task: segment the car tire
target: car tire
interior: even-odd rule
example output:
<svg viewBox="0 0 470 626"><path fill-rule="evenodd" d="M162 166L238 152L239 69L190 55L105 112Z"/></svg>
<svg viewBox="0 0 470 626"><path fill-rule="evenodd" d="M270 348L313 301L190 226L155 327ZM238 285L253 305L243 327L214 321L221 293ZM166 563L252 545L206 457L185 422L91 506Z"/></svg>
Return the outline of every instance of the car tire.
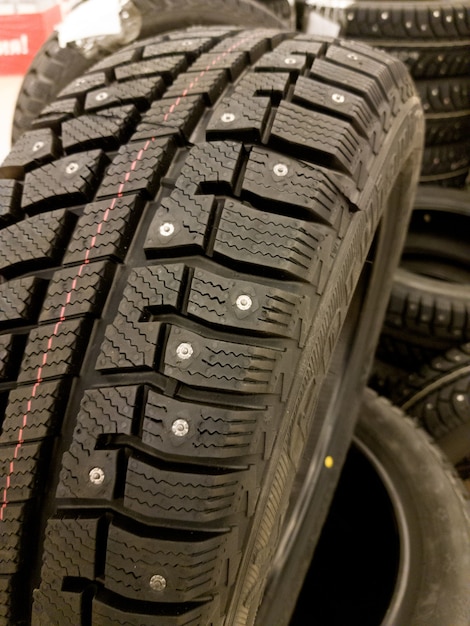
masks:
<svg viewBox="0 0 470 626"><path fill-rule="evenodd" d="M416 372L409 374L395 387L391 396L392 400L418 421L440 445L452 463L456 465L470 455L470 344L464 344L449 350L426 363Z"/></svg>
<svg viewBox="0 0 470 626"><path fill-rule="evenodd" d="M273 558L294 510L296 488L309 475L302 452L308 441L309 459L322 469L309 485L321 527L337 475L322 463L325 448L339 457L346 455L413 203L424 135L423 110L405 66L390 56L360 44L321 40L272 30L241 30L219 26L174 32L138 43L107 58L107 72L95 68L72 82L21 137L0 168L2 205L0 240L2 375L0 545L5 622L43 626L73 624L253 625Z"/></svg>
<svg viewBox="0 0 470 626"><path fill-rule="evenodd" d="M470 341L470 264L466 234L470 220L470 193L466 190L448 189L436 186L419 186L417 191L413 212L399 267L396 271L391 295L378 348L378 356L382 360L412 372L425 362L452 347Z"/></svg>
<svg viewBox="0 0 470 626"><path fill-rule="evenodd" d="M388 401L366 390L353 444L344 467L332 505L290 626L306 623L303 617L307 608L313 623L341 626L346 623L352 626L391 626L406 624L416 626L467 625L470 621L470 598L468 594L468 582L470 575L470 517L469 494L440 450L432 443L427 434ZM340 589L343 601L337 602Z"/></svg>

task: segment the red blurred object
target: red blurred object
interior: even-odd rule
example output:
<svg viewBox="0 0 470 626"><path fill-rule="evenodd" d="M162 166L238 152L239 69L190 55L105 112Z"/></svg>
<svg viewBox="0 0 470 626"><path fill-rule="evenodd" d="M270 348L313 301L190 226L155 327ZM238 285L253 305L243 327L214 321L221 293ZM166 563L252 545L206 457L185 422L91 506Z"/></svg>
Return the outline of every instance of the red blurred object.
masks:
<svg viewBox="0 0 470 626"><path fill-rule="evenodd" d="M62 16L61 8L59 3L47 3L47 9L42 2L35 3L31 1L27 3L28 12L20 12L26 3L17 4L13 2L9 4L4 2L0 3L0 75L24 74L31 63L36 53L53 30L56 25L60 23ZM37 12L33 11L37 5Z"/></svg>

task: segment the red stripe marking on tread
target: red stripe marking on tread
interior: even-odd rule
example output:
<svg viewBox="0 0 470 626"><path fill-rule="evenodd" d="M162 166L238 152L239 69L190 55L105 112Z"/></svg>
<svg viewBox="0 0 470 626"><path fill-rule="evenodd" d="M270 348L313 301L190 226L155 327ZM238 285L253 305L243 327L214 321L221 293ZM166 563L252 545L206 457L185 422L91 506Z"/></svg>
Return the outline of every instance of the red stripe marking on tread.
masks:
<svg viewBox="0 0 470 626"><path fill-rule="evenodd" d="M76 289L78 279L82 274L84 268L89 262L90 253L96 244L97 235L101 233L103 225L108 221L110 214L116 205L117 199L122 197L126 182L128 182L131 174L155 138L151 137L138 152L125 175L125 181L120 183L115 197L111 201L110 206L106 209L102 219L96 228L96 234L92 236L82 264L78 268L77 274L73 280L59 315L59 320L56 324L52 333L48 340L46 349L43 354L42 363L38 368L30 399L28 401L26 410L22 418L22 422L12 459L9 464L9 472L6 477L2 501L0 508L0 521L4 521L5 510L8 505L8 492L11 486L11 480L15 470L15 462L18 458L24 442L23 433L28 423L28 418L32 409L32 398L36 397L37 389L43 381L42 376L43 369L47 364L49 354L52 348L54 338L58 337L59 330L66 317L66 309L71 300L73 293ZM165 122L197 83L200 78L209 70L209 65L186 87L182 95L177 97L163 117ZM247 39L242 39L220 54L213 60L212 65L216 64L228 54L244 43Z"/></svg>

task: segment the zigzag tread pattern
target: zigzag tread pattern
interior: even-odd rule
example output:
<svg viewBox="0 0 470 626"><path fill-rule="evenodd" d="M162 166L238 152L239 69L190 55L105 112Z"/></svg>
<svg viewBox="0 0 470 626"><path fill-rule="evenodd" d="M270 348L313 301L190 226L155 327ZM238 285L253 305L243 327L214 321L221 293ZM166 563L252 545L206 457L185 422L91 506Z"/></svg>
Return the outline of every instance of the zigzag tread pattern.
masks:
<svg viewBox="0 0 470 626"><path fill-rule="evenodd" d="M364 100L358 96L352 93L341 89L323 84L319 81L300 76L295 84L294 93L294 101L320 107L322 110L326 110L335 116L339 115L344 116L351 120L365 137L369 137L375 126L380 124L377 116L373 114L370 108Z"/></svg>
<svg viewBox="0 0 470 626"><path fill-rule="evenodd" d="M283 156L281 163L287 169L278 174L279 160L279 155L271 150L256 147L251 150L244 177L243 189L249 198L253 196L265 204L269 201L297 207L307 212L310 218L337 227L348 218L349 211L346 201L342 199L336 187L320 169L294 158ZM293 213L292 208L288 214Z"/></svg>
<svg viewBox="0 0 470 626"><path fill-rule="evenodd" d="M101 150L92 150L59 159L26 174L22 199L22 208L37 211L45 207L49 209L60 201L62 206L83 203L90 201L98 186L99 177L107 159Z"/></svg>
<svg viewBox="0 0 470 626"><path fill-rule="evenodd" d="M41 281L34 276L11 281L0 285L0 326L11 326L20 323L32 323L36 312L40 305L40 295L38 291Z"/></svg>
<svg viewBox="0 0 470 626"><path fill-rule="evenodd" d="M34 261L35 267L53 265L59 261L63 253L63 249L70 234L70 227L74 216L61 209L49 213L37 215L7 227L0 232L0 273L8 274L14 271L16 266L24 265Z"/></svg>
<svg viewBox="0 0 470 626"><path fill-rule="evenodd" d="M49 286L42 312L39 321L44 322L99 313L103 302L107 294L113 267L110 263L105 262L87 263L79 268L75 267L60 270L54 274Z"/></svg>
<svg viewBox="0 0 470 626"><path fill-rule="evenodd" d="M204 109L203 98L199 95L188 95L176 106L165 99L154 102L150 108L143 114L141 123L137 127L136 131L133 135L133 140L144 139L168 135L178 135L182 134L185 139L188 139Z"/></svg>
<svg viewBox="0 0 470 626"><path fill-rule="evenodd" d="M185 97L185 92L189 91L193 94L198 94L203 95L207 104L214 104L228 83L228 76L225 70L221 71L217 69L204 72L187 73L178 77L165 93L166 98L176 99Z"/></svg>
<svg viewBox="0 0 470 626"><path fill-rule="evenodd" d="M204 248L206 232L208 228L211 212L215 202L214 196L196 195L189 193L183 189L175 189L170 196L164 199L157 210L150 226L144 246L144 250L148 256L152 257L156 254L161 254L161 249L191 247ZM174 228L173 232L169 237L164 230L166 224L172 224Z"/></svg>
<svg viewBox="0 0 470 626"><path fill-rule="evenodd" d="M191 149L179 176L176 182L176 188L187 194L200 192L200 184L205 183L216 183L221 186L225 186L232 191L235 182L243 152L243 146L240 142L224 141L216 141L211 143L205 142L195 146Z"/></svg>
<svg viewBox="0 0 470 626"><path fill-rule="evenodd" d="M174 78L187 67L186 58L184 55L174 55L176 56L159 57L123 65L117 66L114 71L116 79L121 82L127 79L151 75L159 75L166 80L170 82Z"/></svg>
<svg viewBox="0 0 470 626"><path fill-rule="evenodd" d="M254 137L259 140L265 129L271 107L271 102L269 98L263 98L247 99L245 95L235 92L221 101L215 108L212 115L212 118L207 127L207 137L214 138L219 135L226 136L232 133L238 139L242 138ZM229 122L225 121L227 115L233 116L233 120Z"/></svg>
<svg viewBox="0 0 470 626"><path fill-rule="evenodd" d="M85 147L107 149L117 149L130 133L129 127L133 120L137 118L137 109L132 105L120 107L115 107L105 111L100 111L94 114L88 114L80 116L74 119L65 121L62 125L62 141L64 147L68 152L76 148L81 150Z"/></svg>
<svg viewBox="0 0 470 626"><path fill-rule="evenodd" d="M232 458L256 453L264 443L263 438L265 427L262 411L226 409L182 402L162 396L156 392L149 391L142 426L142 441L157 452L164 452L174 458L192 458L196 452L199 457L220 459L222 465L224 458ZM174 425L178 420L187 425L188 431L183 438L174 433Z"/></svg>
<svg viewBox="0 0 470 626"><path fill-rule="evenodd" d="M3 512L2 527L2 532L0 536L0 567L3 576L13 575L21 572L21 564L20 550L25 516L26 504L9 503ZM9 612L11 597L1 606L7 616ZM4 594L8 588L8 578L2 578L1 581L5 586Z"/></svg>
<svg viewBox="0 0 470 626"><path fill-rule="evenodd" d="M108 326L97 362L97 369L109 369L136 366L152 367L155 355L157 339L160 329L159 322L146 321L152 311L169 307L176 309L184 266L178 264L135 269L132 271L114 322Z"/></svg>
<svg viewBox="0 0 470 626"><path fill-rule="evenodd" d="M41 588L33 590L33 614L31 622L32 626L76 626L77 622L77 617L82 613L82 594L63 591L55 586L43 581Z"/></svg>
<svg viewBox="0 0 470 626"><path fill-rule="evenodd" d="M206 71L215 66L220 70L225 70L229 75L231 81L233 82L247 65L247 57L245 53L237 51L228 53L221 59L219 55L211 51L203 54L191 65L191 70L194 72Z"/></svg>
<svg viewBox="0 0 470 626"><path fill-rule="evenodd" d="M0 176L6 176L14 178L22 179L25 171L49 161L59 154L60 150L60 144L59 140L53 132L49 129L26 131L15 143L8 155L0 166Z"/></svg>
<svg viewBox="0 0 470 626"><path fill-rule="evenodd" d="M78 98L68 98L70 99L58 100L46 106L39 114L36 119L31 121L31 128L51 128L57 131L60 131L61 123L69 119L78 115L82 112L79 100Z"/></svg>
<svg viewBox="0 0 470 626"><path fill-rule="evenodd" d="M309 74L313 78L326 81L329 84L341 87L354 93L359 93L366 101L376 114L381 115L383 107L383 97L375 80L371 77L356 72L350 69L339 66L327 60L321 59L316 59Z"/></svg>
<svg viewBox="0 0 470 626"><path fill-rule="evenodd" d="M196 269L193 278L187 306L188 313L210 323L249 330L256 328L257 332L287 337L293 336L296 328L294 320L298 319L297 315L302 313L302 297L284 290L268 287L256 282L228 279L207 271Z"/></svg>
<svg viewBox="0 0 470 626"><path fill-rule="evenodd" d="M104 388L87 391L83 397L74 432L73 441L68 451L63 455L59 486L57 490L58 497L90 497L96 493L89 479L90 461L98 438L102 435L122 434L127 435L131 433L133 414L133 408L136 403L137 387L133 386Z"/></svg>
<svg viewBox="0 0 470 626"><path fill-rule="evenodd" d="M189 331L171 325L164 356L163 372L167 375L185 383L199 387L224 390L234 390L247 393L268 393L274 391L280 374L276 371L283 353L273 349L208 339ZM190 357L180 356L180 349L189 349Z"/></svg>
<svg viewBox="0 0 470 626"><path fill-rule="evenodd" d="M361 141L349 123L337 119L333 119L328 115L318 112L314 112L290 103L281 103L276 113L271 132L272 139L280 139L296 146L301 152L310 149L324 153L330 157L351 175L355 176L359 163L360 158L366 158L365 145L364 150L360 150Z"/></svg>
<svg viewBox="0 0 470 626"><path fill-rule="evenodd" d="M58 98L66 98L72 96L77 96L85 94L98 87L104 87L107 83L106 73L103 71L93 71L81 76L73 81L58 94Z"/></svg>
<svg viewBox="0 0 470 626"><path fill-rule="evenodd" d="M138 108L145 108L156 98L161 95L164 89L164 81L159 78L153 77L151 78L142 78L121 83L114 83L105 87L89 91L86 96L84 108L86 112L92 112L113 105L133 104Z"/></svg>
<svg viewBox="0 0 470 626"><path fill-rule="evenodd" d="M65 263L84 263L85 256L90 260L108 257L123 260L129 241L142 209L142 203L136 195L126 195L112 203L107 200L103 200L91 203L86 206L83 214L79 219L64 258ZM100 228L100 224L106 226Z"/></svg>
<svg viewBox="0 0 470 626"><path fill-rule="evenodd" d="M55 433L60 426L61 412L68 396L67 389L62 380L46 381L36 388L32 386L21 386L10 392L9 403L7 407L0 437L0 443L7 443L16 444L20 439L25 442L42 439ZM26 425L24 418L27 414Z"/></svg>
<svg viewBox="0 0 470 626"><path fill-rule="evenodd" d="M227 584L226 572L228 559L237 562L236 532L232 532L196 542L169 541L139 537L111 524L108 537L108 546L105 573L106 588L124 596L146 601L154 601L157 597L164 602L186 602L195 601L206 594L214 593ZM164 572L169 583L163 591L155 592L148 583L154 572Z"/></svg>
<svg viewBox="0 0 470 626"><path fill-rule="evenodd" d="M11 334L4 334L0 336L0 381L4 381L12 377L12 359L14 352L14 336Z"/></svg>
<svg viewBox="0 0 470 626"><path fill-rule="evenodd" d="M175 149L171 139L162 138L150 139L151 140L133 142L123 145L107 170L98 192L98 197L115 196L125 189L125 194L132 194L144 192L150 195L156 192L162 174Z"/></svg>
<svg viewBox="0 0 470 626"><path fill-rule="evenodd" d="M196 474L175 472L157 469L136 459L131 459L128 465L124 495L124 505L128 510L155 519L198 522L207 524L219 520L224 520L241 513L247 515L257 494L255 488L249 485L253 479L252 470L215 475Z"/></svg>
<svg viewBox="0 0 470 626"><path fill-rule="evenodd" d="M98 71L106 70L110 69L114 70L116 68L126 64L131 63L137 60L139 56L139 52L137 48L131 48L127 47L118 51L111 55L106 56L106 57L94 64L92 70L88 73L94 73Z"/></svg>
<svg viewBox="0 0 470 626"><path fill-rule="evenodd" d="M143 59L148 59L154 57L165 57L171 55L180 56L183 51L188 60L193 60L198 57L201 53L213 46L213 39L210 37L195 37L188 37L182 41L185 41L184 46L179 40L154 43L145 46L143 54Z"/></svg>
<svg viewBox="0 0 470 626"><path fill-rule="evenodd" d="M12 222L16 221L21 216L21 212L19 208L20 202L20 188L19 184L16 180L8 179L0 179L0 229Z"/></svg>
<svg viewBox="0 0 470 626"><path fill-rule="evenodd" d="M230 259L274 270L278 278L283 279L287 273L301 280L313 283L318 293L322 292L326 279L328 257L331 253L333 241L333 232L326 226L260 211L251 208L238 202L229 200L225 205L217 231L214 247L214 252ZM258 192L261 185L257 182Z"/></svg>
<svg viewBox="0 0 470 626"><path fill-rule="evenodd" d="M10 510L9 504L15 502L24 502L30 499L33 495L37 480L38 464L41 457L41 443L26 443L21 445L11 445L0 448L0 475L2 478L2 501L6 495L8 505L4 509L5 512ZM7 480L9 484L8 490L4 495L3 486L4 488ZM15 459L12 465L12 458Z"/></svg>
<svg viewBox="0 0 470 626"><path fill-rule="evenodd" d="M42 581L60 590L63 577L69 577L86 578L92 581L95 575L96 540L98 532L98 519L92 518L88 519L52 519L47 523L42 572Z"/></svg>
<svg viewBox="0 0 470 626"><path fill-rule="evenodd" d="M50 324L36 328L31 331L22 362L19 378L21 382L37 381L39 371L42 379L75 374L80 366L83 355L83 346L88 338L89 328L83 319L66 320L58 324Z"/></svg>

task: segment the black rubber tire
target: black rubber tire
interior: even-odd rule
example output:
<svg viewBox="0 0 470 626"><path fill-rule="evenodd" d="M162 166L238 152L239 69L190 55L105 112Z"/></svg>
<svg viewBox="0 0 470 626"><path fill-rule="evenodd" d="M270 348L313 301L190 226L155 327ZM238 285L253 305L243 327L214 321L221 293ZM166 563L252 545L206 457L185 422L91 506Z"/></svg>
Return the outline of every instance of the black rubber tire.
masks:
<svg viewBox="0 0 470 626"><path fill-rule="evenodd" d="M455 187L463 187L470 168L470 145L468 139L470 127L470 111L468 65L470 61L470 1L456 2L442 0L433 2L389 0L382 2L363 0L348 2L343 6L332 0L308 1L303 13L303 28L307 29L312 16L319 14L338 28L340 36L360 40L394 54L406 63L415 80L418 91L422 98L426 122L426 148L423 160L420 182Z"/></svg>
<svg viewBox="0 0 470 626"><path fill-rule="evenodd" d="M470 342L452 349L423 365L418 372L410 374L393 389L391 399L417 420L432 436L437 441L453 464L457 464L465 458L470 456Z"/></svg>
<svg viewBox="0 0 470 626"><path fill-rule="evenodd" d="M426 146L439 145L447 143L468 142L470 123L470 77L448 77L440 79L416 80L416 86L422 101L426 117ZM423 166L423 177L427 172Z"/></svg>
<svg viewBox="0 0 470 626"><path fill-rule="evenodd" d="M468 176L470 165L470 140L447 144L426 146L423 156L422 165L422 173L420 179L421 184L436 185L441 185L445 187L457 187L464 188Z"/></svg>
<svg viewBox="0 0 470 626"><path fill-rule="evenodd" d="M289 27L292 21L291 8L288 0L129 0L124 7L131 20L137 22L137 28L131 27L130 37L139 39L179 28L197 25L230 24L251 27L258 25L265 27ZM80 76L96 62L130 42L124 35L120 38L115 36L77 42L71 42L65 47L60 47L58 35L54 32L43 45L35 56L25 76L18 95L13 119L12 138L14 143L24 131L31 128L31 124L43 108L52 102L60 91L75 78ZM75 5L74 9L79 5L83 5L86 0L82 0Z"/></svg>
<svg viewBox="0 0 470 626"><path fill-rule="evenodd" d="M417 191L414 208L399 268L396 272L378 350L381 359L410 371L439 353L470 340L470 260L468 252L468 230L470 226L470 191L420 185Z"/></svg>
<svg viewBox="0 0 470 626"><path fill-rule="evenodd" d="M470 622L470 596L467 589L470 576L470 518L469 495L438 448L431 443L426 433L394 407L368 390L365 395L353 445L343 469L335 496L293 619L290 626L304 624L307 609L311 623L333 626L394 626L398 625L429 626L467 626Z"/></svg>
<svg viewBox="0 0 470 626"><path fill-rule="evenodd" d="M325 448L340 458L346 454L412 207L424 135L423 110L406 68L397 60L360 44L322 41L270 30L238 31L221 26L171 33L122 50L107 59L108 71L93 71L74 81L19 140L0 169L3 203L0 257L2 306L1 395L4 417L0 439L1 495L0 509L1 625L127 624L228 626L253 624L271 563L296 500L289 497L307 474L306 459L321 469L309 484L321 528L337 476L322 463Z"/></svg>
<svg viewBox="0 0 470 626"><path fill-rule="evenodd" d="M368 382L368 386L382 396L389 398L391 398L393 393L395 393L397 386L402 384L409 377L410 371L393 363L380 360L376 355ZM406 363L407 352L406 351L404 359Z"/></svg>

